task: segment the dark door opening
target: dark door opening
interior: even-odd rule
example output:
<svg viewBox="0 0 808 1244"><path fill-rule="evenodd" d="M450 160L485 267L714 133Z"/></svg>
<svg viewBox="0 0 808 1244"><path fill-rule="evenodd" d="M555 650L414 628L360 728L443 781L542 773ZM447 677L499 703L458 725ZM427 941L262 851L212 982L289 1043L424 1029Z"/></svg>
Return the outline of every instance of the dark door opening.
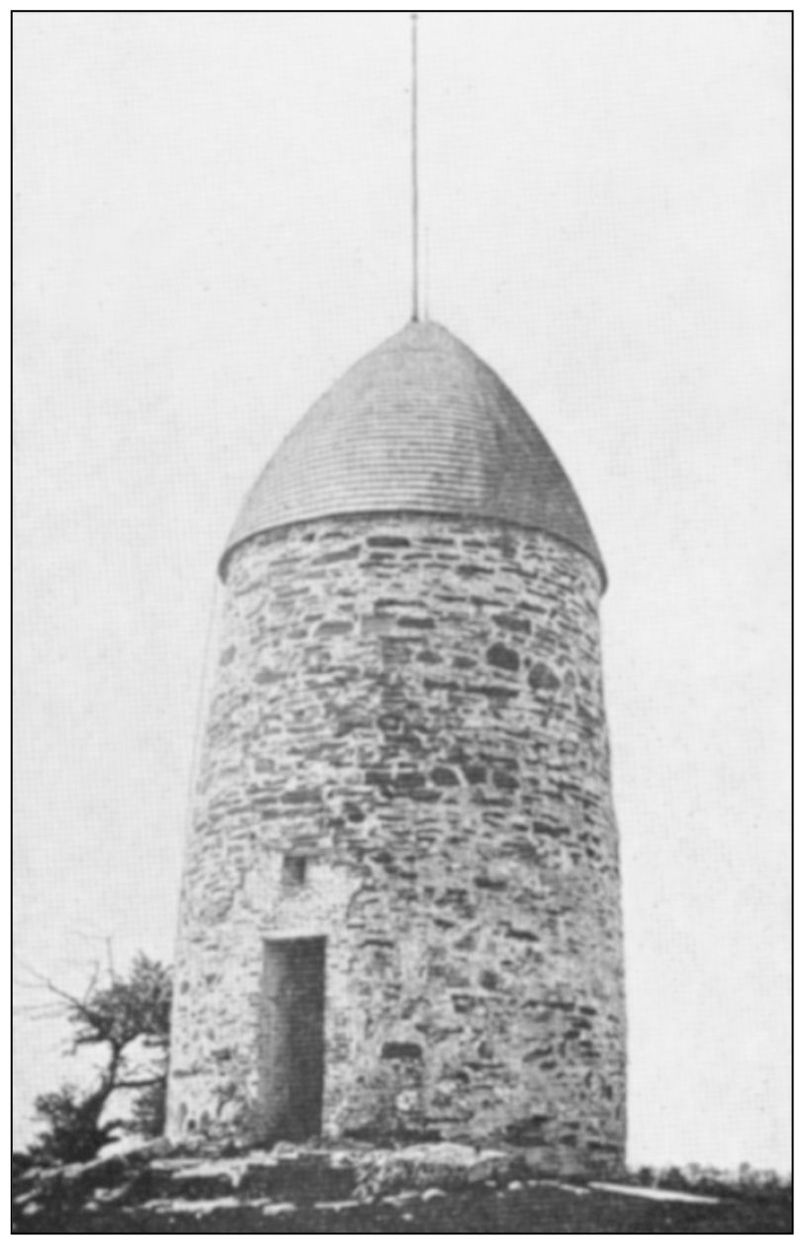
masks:
<svg viewBox="0 0 808 1244"><path fill-rule="evenodd" d="M324 1062L325 937L309 937L290 940L265 941L261 1038L261 1085L262 1109L268 1138L298 1140L321 1134Z"/></svg>

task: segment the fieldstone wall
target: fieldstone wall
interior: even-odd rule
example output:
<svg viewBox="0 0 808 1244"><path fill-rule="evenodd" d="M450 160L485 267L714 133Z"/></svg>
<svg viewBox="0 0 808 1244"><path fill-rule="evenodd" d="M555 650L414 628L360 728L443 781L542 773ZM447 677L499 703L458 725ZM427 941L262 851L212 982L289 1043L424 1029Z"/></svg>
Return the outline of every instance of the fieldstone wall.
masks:
<svg viewBox="0 0 808 1244"><path fill-rule="evenodd" d="M540 532L457 518L384 515L322 520L258 536L236 550L229 564L217 676L206 730L182 895L171 1063L170 1134L231 1130L259 1138L267 1128L261 1109L266 1004L262 989L268 940L301 936L326 937L324 1130L335 1133L434 1131L445 1137L494 1136L546 1147L548 1161L567 1170L594 1170L622 1159L625 1127L625 1034L618 855L600 667L597 570L587 557Z"/></svg>

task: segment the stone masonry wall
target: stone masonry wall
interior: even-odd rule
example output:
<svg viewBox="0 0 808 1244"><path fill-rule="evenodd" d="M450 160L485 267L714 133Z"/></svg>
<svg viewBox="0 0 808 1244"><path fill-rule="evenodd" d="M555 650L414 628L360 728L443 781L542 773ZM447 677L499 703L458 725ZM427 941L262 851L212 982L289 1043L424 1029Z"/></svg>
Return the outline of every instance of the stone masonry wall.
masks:
<svg viewBox="0 0 808 1244"><path fill-rule="evenodd" d="M449 1137L501 1135L546 1147L549 1161L565 1170L606 1168L622 1157L625 1127L625 1036L617 832L613 816L600 666L597 570L584 555L539 532L456 518L384 515L322 520L256 537L235 551L229 567L218 666L202 756L182 897L171 1058L170 1133L238 1131L261 1137L264 1010L262 983L266 941L281 937L326 936L324 1130L333 1133L432 1130ZM302 883L283 861L292 855L306 859Z"/></svg>

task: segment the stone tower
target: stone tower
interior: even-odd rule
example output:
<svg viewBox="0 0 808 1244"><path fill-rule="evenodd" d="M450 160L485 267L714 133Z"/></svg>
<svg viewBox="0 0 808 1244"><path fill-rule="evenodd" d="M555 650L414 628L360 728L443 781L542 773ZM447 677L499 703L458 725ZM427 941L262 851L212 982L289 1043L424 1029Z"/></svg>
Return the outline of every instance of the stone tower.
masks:
<svg viewBox="0 0 808 1244"><path fill-rule="evenodd" d="M544 1147L550 1165L589 1172L621 1162L625 1135L625 1032L618 848L602 690L598 608L605 577L601 556L577 496L547 442L496 374L442 326L414 321L350 369L293 430L260 476L232 532L219 569L225 586L217 669L202 748L184 876L176 967L169 1103L169 1135L238 1134L255 1139L333 1135L500 1137Z"/></svg>

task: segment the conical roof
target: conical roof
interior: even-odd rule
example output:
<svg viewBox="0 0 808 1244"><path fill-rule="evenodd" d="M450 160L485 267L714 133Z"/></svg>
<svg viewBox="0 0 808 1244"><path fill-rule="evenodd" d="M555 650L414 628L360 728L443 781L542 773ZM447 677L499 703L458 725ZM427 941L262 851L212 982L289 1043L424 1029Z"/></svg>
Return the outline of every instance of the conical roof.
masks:
<svg viewBox="0 0 808 1244"><path fill-rule="evenodd" d="M402 511L486 518L542 530L575 546L594 562L606 583L602 558L580 501L555 454L527 413L493 370L447 330L434 322L412 322L356 363L311 408L280 445L249 494L229 538L221 564L222 574L232 549L256 534L290 524L335 515Z"/></svg>

